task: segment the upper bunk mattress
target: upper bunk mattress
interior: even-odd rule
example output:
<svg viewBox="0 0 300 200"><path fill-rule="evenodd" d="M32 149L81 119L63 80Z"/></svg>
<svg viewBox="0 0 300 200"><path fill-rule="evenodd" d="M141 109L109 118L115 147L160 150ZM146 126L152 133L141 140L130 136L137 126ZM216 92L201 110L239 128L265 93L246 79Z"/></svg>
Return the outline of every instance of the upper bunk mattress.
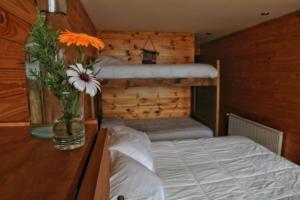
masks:
<svg viewBox="0 0 300 200"><path fill-rule="evenodd" d="M296 200L300 200L300 167L293 163L288 161L249 139L243 137L233 136L204 139L206 138L195 140L152 142L152 153L155 167L155 171L162 180L164 185L166 200L190 199L217 200L239 200L243 199L252 200L276 200L274 199Z"/></svg>
<svg viewBox="0 0 300 200"><path fill-rule="evenodd" d="M211 65L205 64L150 64L144 65L140 64L130 65L126 64L118 65L103 65L98 63L93 66L95 71L101 71L96 76L97 79L139 79L172 78L215 78L218 76L218 72L216 68Z"/></svg>
<svg viewBox="0 0 300 200"><path fill-rule="evenodd" d="M105 119L102 127L109 127L113 125L125 125L147 133L151 141L175 140L192 139L207 137L213 137L213 132L210 128L195 120L191 118L187 117L181 117L179 118L164 118L154 119L132 120L127 120Z"/></svg>

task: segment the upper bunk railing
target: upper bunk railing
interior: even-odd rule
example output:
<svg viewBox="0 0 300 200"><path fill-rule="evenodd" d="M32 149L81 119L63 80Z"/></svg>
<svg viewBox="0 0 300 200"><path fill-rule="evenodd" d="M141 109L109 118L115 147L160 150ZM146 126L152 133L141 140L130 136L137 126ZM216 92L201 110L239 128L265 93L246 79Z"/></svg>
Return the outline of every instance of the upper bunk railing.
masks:
<svg viewBox="0 0 300 200"><path fill-rule="evenodd" d="M203 86L216 85L217 83L217 78L170 78L166 79L113 79L105 80L101 81L102 87L106 88L125 87L125 88L132 87L137 87L146 86L150 87L159 86L170 86L174 87L174 86L178 87L199 86Z"/></svg>
<svg viewBox="0 0 300 200"><path fill-rule="evenodd" d="M95 68L100 70L102 72L96 77L101 80L102 85L104 88L137 87L149 87L164 86L177 87L204 86L217 85L219 72L218 66L214 67L212 65L202 64L185 64L165 65L121 65L103 66L96 64Z"/></svg>

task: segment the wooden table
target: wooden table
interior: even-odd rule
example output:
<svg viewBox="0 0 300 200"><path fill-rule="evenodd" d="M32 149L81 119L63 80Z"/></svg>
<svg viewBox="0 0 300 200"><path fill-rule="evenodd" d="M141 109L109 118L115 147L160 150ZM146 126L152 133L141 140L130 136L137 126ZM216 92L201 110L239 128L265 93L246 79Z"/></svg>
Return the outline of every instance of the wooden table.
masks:
<svg viewBox="0 0 300 200"><path fill-rule="evenodd" d="M63 200L76 199L77 194L88 160L90 154L97 134L96 126L88 125L86 128L86 144L82 147L78 149L70 151L64 151L53 149L52 139L40 139L32 137L29 133L28 127L8 127L6 128L0 127L0 200L7 200Z"/></svg>

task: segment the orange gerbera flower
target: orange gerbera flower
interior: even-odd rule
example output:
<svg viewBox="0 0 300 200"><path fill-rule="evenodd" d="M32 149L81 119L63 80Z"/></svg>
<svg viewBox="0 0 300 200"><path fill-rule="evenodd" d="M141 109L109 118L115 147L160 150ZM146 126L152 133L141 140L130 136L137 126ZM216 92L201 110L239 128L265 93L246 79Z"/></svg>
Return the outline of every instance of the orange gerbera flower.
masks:
<svg viewBox="0 0 300 200"><path fill-rule="evenodd" d="M104 48L104 43L101 39L82 33L74 33L69 31L65 31L60 33L59 40L60 42L65 44L68 46L72 45L73 44L77 46L82 46L87 47L90 45L98 49L98 50Z"/></svg>

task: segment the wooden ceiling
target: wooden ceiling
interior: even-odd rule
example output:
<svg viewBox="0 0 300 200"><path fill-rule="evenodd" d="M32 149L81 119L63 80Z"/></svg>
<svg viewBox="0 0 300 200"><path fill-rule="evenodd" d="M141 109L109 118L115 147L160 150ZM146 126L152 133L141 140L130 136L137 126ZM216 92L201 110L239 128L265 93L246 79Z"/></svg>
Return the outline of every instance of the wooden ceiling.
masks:
<svg viewBox="0 0 300 200"><path fill-rule="evenodd" d="M255 25L260 23L286 14L300 9L300 0L232 0L228 1L212 0L190 0L186 1L180 0L153 0L149 1L139 0L122 1L118 0L82 0L83 3L90 17L98 30L103 31L149 31L172 32L193 32L198 33L198 42L203 43ZM265 16L261 16L261 13L266 11L270 12L270 15ZM212 33L210 36L205 33Z"/></svg>

